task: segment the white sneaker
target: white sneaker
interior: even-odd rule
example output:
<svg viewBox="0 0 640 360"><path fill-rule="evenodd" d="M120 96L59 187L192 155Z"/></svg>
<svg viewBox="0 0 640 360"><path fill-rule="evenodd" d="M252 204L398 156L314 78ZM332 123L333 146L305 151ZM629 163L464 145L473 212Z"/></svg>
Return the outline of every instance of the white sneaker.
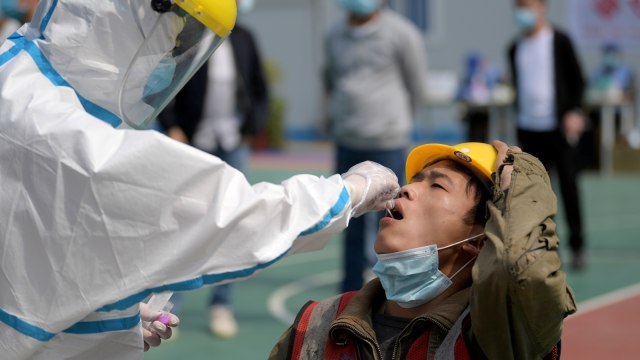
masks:
<svg viewBox="0 0 640 360"><path fill-rule="evenodd" d="M210 307L209 314L209 329L213 335L226 339L234 337L238 331L238 327L234 317L233 312L228 306L220 305L214 305Z"/></svg>

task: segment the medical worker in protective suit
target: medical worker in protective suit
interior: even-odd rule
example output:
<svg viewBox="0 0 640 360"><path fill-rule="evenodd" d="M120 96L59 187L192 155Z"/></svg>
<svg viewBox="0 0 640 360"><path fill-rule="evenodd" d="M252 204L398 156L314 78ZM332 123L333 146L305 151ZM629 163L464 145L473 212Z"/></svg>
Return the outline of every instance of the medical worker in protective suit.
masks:
<svg viewBox="0 0 640 360"><path fill-rule="evenodd" d="M191 290L206 285L243 279L291 253L321 248L332 235L345 228L350 218L391 205L398 186L396 176L385 168L371 162L360 163L344 174L325 178L306 175L295 176L278 185L263 183L251 186L239 172L212 156L152 131L138 131L155 116L232 30L235 20L235 0L42 0L30 24L23 26L0 48L0 271L0 357L10 359L114 358L133 359L143 357L143 341L140 323L140 302L154 292Z"/></svg>

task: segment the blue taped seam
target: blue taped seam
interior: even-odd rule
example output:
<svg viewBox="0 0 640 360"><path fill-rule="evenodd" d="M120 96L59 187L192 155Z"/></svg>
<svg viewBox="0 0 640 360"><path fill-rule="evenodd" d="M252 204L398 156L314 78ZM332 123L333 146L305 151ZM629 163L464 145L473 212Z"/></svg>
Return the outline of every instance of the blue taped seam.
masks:
<svg viewBox="0 0 640 360"><path fill-rule="evenodd" d="M140 321L140 312L130 317L87 322L78 322L62 332L76 334L94 334L107 332L127 330L136 326ZM56 334L47 331L41 328L26 322L0 308L0 321L22 334L42 342L46 342L53 338Z"/></svg>
<svg viewBox="0 0 640 360"><path fill-rule="evenodd" d="M48 341L56 335L41 328L26 322L0 308L0 321L1 321L18 332L42 342Z"/></svg>
<svg viewBox="0 0 640 360"><path fill-rule="evenodd" d="M257 271L265 268L273 264L281 259L289 252L290 248L283 253L271 261L246 269L216 274L203 275L194 279L149 289L143 291L113 303L104 306L96 311L105 312L116 310L123 310L128 308L136 303L141 301L151 294L169 291L175 292L193 290L200 288L205 285L209 285L221 282L227 280L242 278L249 276ZM327 215L317 224L302 232L300 236L307 235L318 231L326 226L333 217L341 213L344 209L350 198L345 186L344 186L336 203L330 209Z"/></svg>
<svg viewBox="0 0 640 360"><path fill-rule="evenodd" d="M56 7L58 2L58 0L54 0L49 10L43 19L41 23L40 30L41 37L44 37L44 32L46 29Z"/></svg>
<svg viewBox="0 0 640 360"><path fill-rule="evenodd" d="M22 38L25 43L25 49L32 58L42 73L56 86L64 86L73 89L71 85L58 74L37 46L32 42L27 42L26 39ZM84 109L88 113L109 124L115 128L121 124L122 120L112 113L105 109L87 100L79 94L74 90Z"/></svg>
<svg viewBox="0 0 640 360"><path fill-rule="evenodd" d="M106 305L97 310L99 312L107 312L115 310L124 310L143 300L149 295L153 293L159 293L169 291L175 292L180 291L186 291L199 289L205 285L209 285L221 282L227 280L243 278L251 275L260 270L270 266L284 257L290 249L288 249L276 258L266 263L259 264L253 267L241 270L217 274L213 274L203 275L191 280L161 286L145 290L111 304Z"/></svg>
<svg viewBox="0 0 640 360"><path fill-rule="evenodd" d="M52 84L56 86L62 86L72 88L87 113L107 123L115 128L122 124L122 120L114 114L96 104L89 101L83 97L65 80L54 69L38 47L32 42L27 40L21 35L15 33L10 38L16 45L11 48L4 53L0 54L0 66L4 64L16 56L21 50L25 50L31 57L42 74L49 79Z"/></svg>
<svg viewBox="0 0 640 360"><path fill-rule="evenodd" d="M22 44L15 43L17 44L15 45L4 53L0 54L0 66L4 65L6 63L16 56L23 48Z"/></svg>
<svg viewBox="0 0 640 360"><path fill-rule="evenodd" d="M271 261L246 269L218 274L203 275L195 279L154 288L146 290L109 305L104 306L96 311L104 312L126 309L145 298L152 293L158 293L168 291L184 291L197 289L205 285L217 283L226 280L241 278L249 276L259 270L270 266L284 257L290 249ZM91 334L114 331L127 330L137 325L141 319L139 313L131 317L90 322L79 322L62 332L74 334ZM56 335L22 320L0 308L0 320L22 334L43 342L48 341ZM342 212L349 199L348 193L344 187L337 202L330 210L329 214L322 221L305 232L312 233L327 225L332 217Z"/></svg>
<svg viewBox="0 0 640 360"><path fill-rule="evenodd" d="M330 223L331 219L341 213L344 209L350 198L348 192L344 186L338 200L320 222L308 229L302 232L299 236L305 236L317 232L325 227Z"/></svg>
<svg viewBox="0 0 640 360"><path fill-rule="evenodd" d="M140 312L130 317L104 320L87 322L78 322L62 332L64 333L77 334L93 334L116 331L127 330L136 326L140 321Z"/></svg>

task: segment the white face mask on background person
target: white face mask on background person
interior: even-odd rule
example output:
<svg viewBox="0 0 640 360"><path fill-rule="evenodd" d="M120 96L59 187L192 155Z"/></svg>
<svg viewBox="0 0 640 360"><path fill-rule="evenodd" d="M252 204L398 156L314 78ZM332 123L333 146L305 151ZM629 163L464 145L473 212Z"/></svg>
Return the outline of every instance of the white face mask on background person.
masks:
<svg viewBox="0 0 640 360"><path fill-rule="evenodd" d="M532 9L525 7L520 7L515 10L514 15L514 20L516 24L521 31L528 31L534 28L534 27L537 22L537 17L536 13Z"/></svg>
<svg viewBox="0 0 640 360"><path fill-rule="evenodd" d="M393 301L403 308L412 308L427 303L442 293L453 284L452 279L476 258L474 257L465 264L450 277L440 271L438 256L439 251L482 237L482 233L438 249L435 244L397 252L377 255L378 260L372 269L380 280L388 300Z"/></svg>
<svg viewBox="0 0 640 360"><path fill-rule="evenodd" d="M381 7L381 0L337 0L338 5L349 12L358 15L363 16L367 16L372 14Z"/></svg>

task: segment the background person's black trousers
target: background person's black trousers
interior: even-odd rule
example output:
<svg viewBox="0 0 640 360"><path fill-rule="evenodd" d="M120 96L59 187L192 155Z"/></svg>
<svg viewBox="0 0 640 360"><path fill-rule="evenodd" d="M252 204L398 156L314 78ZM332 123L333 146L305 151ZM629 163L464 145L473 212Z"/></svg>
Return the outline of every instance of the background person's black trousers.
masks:
<svg viewBox="0 0 640 360"><path fill-rule="evenodd" d="M518 129L518 140L523 151L537 157L549 171L553 168L557 173L560 186L560 190L565 211L565 217L569 227L570 235L570 247L574 255L580 254L583 249L582 220L577 177L580 170L580 155L578 146L571 146L559 131L537 132Z"/></svg>

